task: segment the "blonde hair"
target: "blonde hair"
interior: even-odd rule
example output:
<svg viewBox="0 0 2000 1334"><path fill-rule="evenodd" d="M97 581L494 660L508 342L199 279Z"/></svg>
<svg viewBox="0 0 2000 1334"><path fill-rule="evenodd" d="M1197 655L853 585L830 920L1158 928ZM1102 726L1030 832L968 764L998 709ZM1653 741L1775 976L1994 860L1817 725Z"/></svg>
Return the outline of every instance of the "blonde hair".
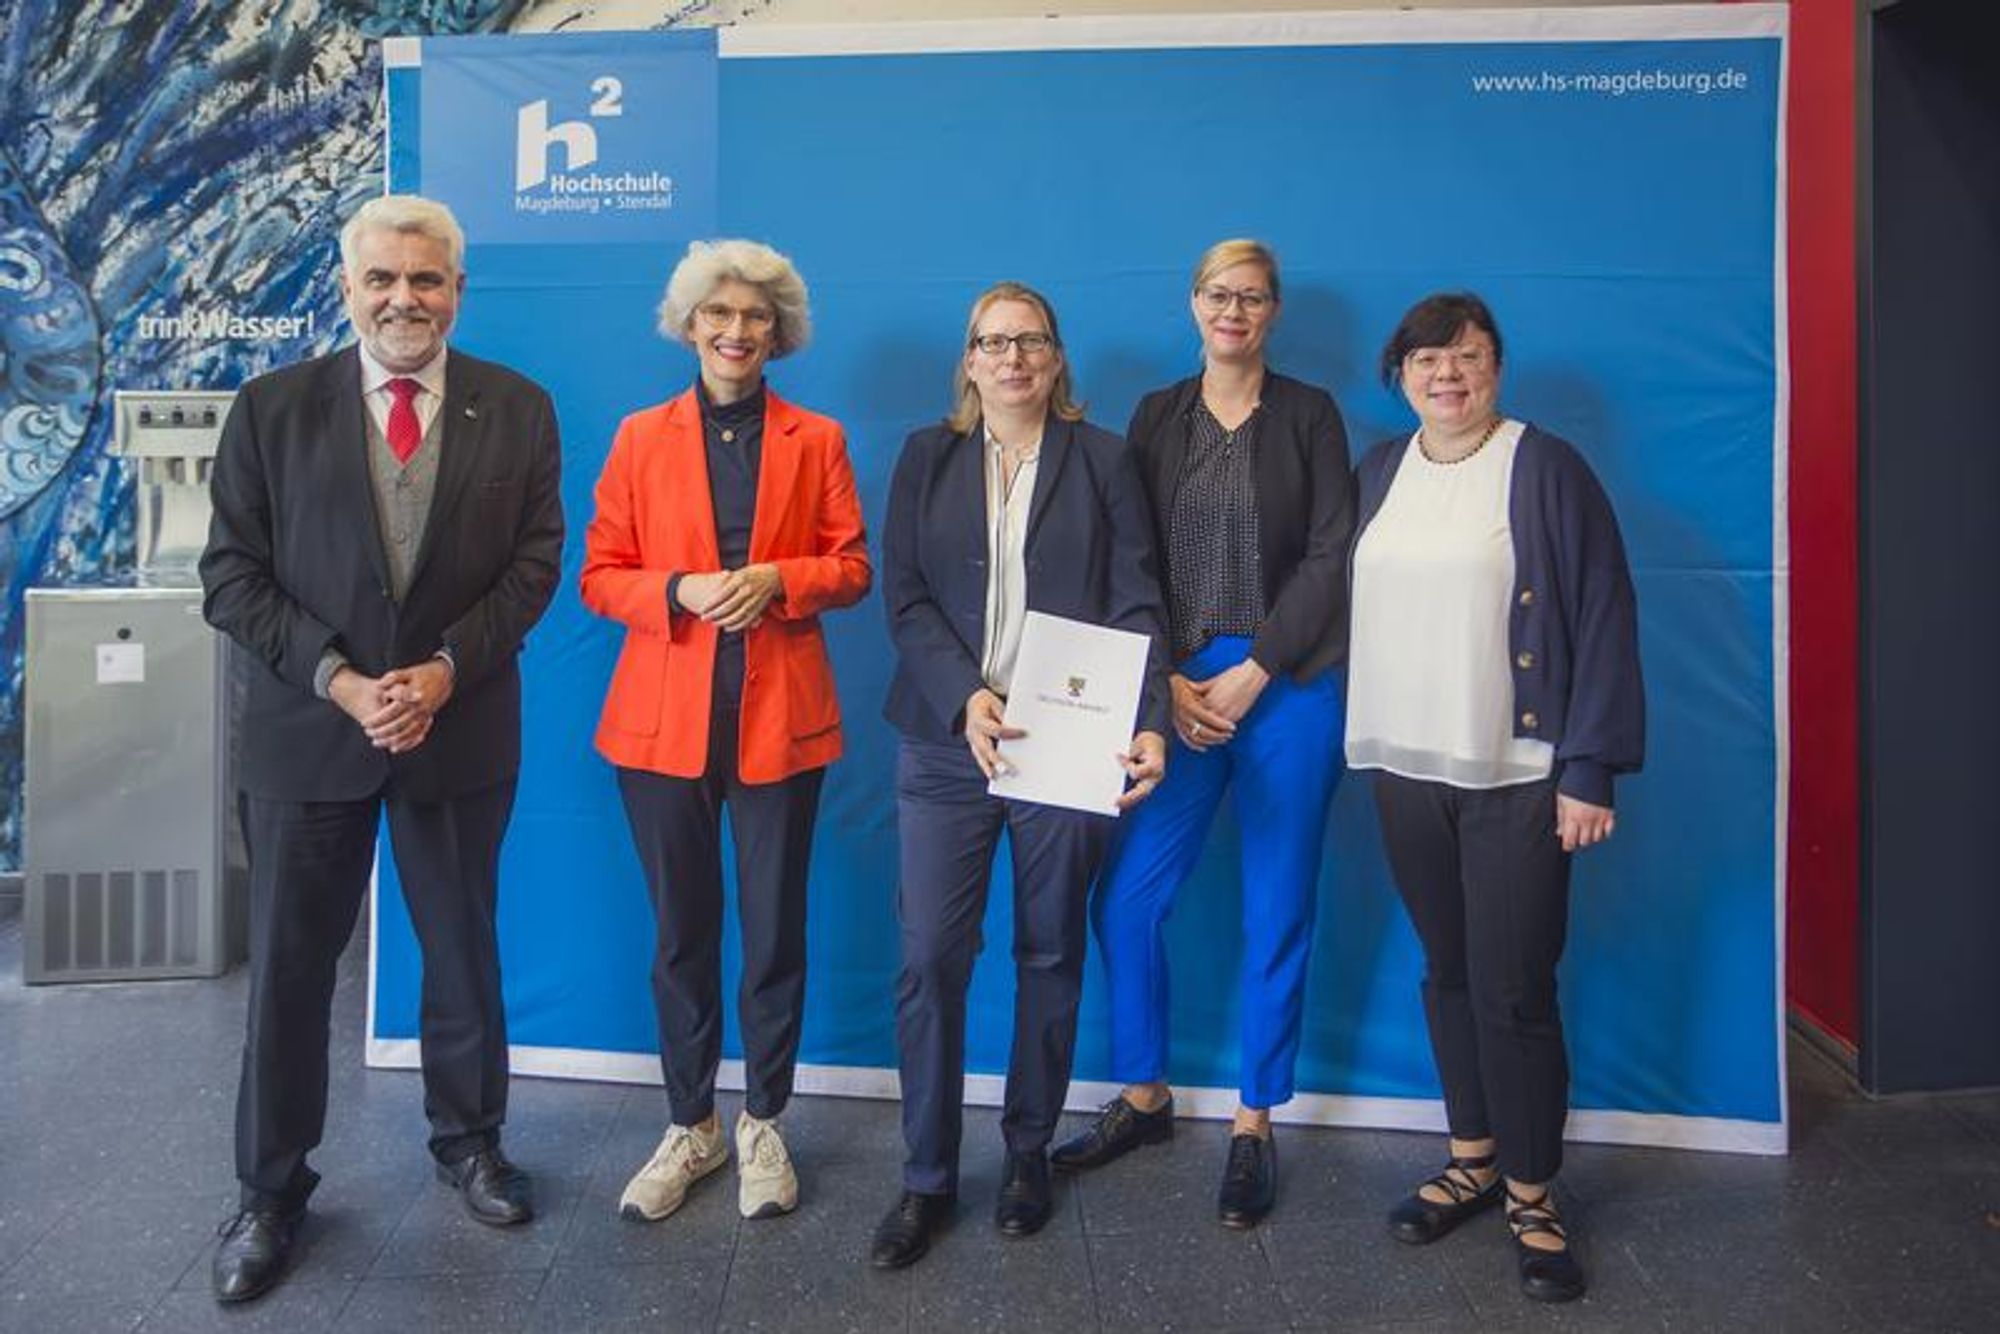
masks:
<svg viewBox="0 0 2000 1334"><path fill-rule="evenodd" d="M691 342L691 327L697 308L725 281L735 280L757 288L776 313L772 358L780 358L806 345L812 336L807 286L787 256L766 245L745 238L692 242L671 275L658 309L658 328L665 337L686 344Z"/></svg>
<svg viewBox="0 0 2000 1334"><path fill-rule="evenodd" d="M982 407L978 391L966 373L964 352L970 350L981 318L991 306L1001 301L1015 301L1030 305L1039 312L1054 343L1054 351L1061 357L1050 399L1050 408L1062 421L1082 420L1086 408L1074 398L1070 371L1052 304L1037 291L1019 282L1003 281L988 288L975 299L968 317L964 342L953 372L953 408L945 423L956 432L967 433L982 417Z"/></svg>
<svg viewBox="0 0 2000 1334"><path fill-rule="evenodd" d="M1281 285L1278 262L1275 252L1264 242L1247 238L1233 238L1218 242L1208 248L1197 262L1190 288L1191 292L1198 291L1223 271L1241 264L1254 264L1264 269L1273 301L1281 300Z"/></svg>
<svg viewBox="0 0 2000 1334"><path fill-rule="evenodd" d="M381 231L421 235L443 244L446 248L452 276L463 274L465 243L463 231L449 208L443 204L421 196L408 194L387 194L368 199L344 225L338 237L343 269L354 272L360 237L366 231Z"/></svg>

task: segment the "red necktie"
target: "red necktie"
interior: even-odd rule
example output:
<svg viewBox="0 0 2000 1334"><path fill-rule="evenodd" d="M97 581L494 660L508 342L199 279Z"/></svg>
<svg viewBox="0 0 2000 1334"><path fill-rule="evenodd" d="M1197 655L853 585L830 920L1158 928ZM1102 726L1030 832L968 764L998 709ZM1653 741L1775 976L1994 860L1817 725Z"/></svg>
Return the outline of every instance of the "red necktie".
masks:
<svg viewBox="0 0 2000 1334"><path fill-rule="evenodd" d="M416 380L398 376L386 382L394 400L387 417L386 438L399 463L406 464L422 443L422 431L413 405L415 396L421 386Z"/></svg>

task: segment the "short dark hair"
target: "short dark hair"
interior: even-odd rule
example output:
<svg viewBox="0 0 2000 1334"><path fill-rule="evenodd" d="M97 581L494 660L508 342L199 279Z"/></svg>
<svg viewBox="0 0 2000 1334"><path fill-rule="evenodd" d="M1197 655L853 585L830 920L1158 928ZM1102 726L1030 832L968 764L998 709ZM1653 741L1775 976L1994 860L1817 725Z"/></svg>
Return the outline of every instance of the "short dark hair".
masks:
<svg viewBox="0 0 2000 1334"><path fill-rule="evenodd" d="M1448 346L1467 325L1484 331L1492 340L1496 365L1503 360L1502 337L1490 309L1478 295L1468 291L1434 293L1420 300L1407 311L1383 347L1379 366L1383 386L1394 390L1403 364L1411 352L1421 348Z"/></svg>

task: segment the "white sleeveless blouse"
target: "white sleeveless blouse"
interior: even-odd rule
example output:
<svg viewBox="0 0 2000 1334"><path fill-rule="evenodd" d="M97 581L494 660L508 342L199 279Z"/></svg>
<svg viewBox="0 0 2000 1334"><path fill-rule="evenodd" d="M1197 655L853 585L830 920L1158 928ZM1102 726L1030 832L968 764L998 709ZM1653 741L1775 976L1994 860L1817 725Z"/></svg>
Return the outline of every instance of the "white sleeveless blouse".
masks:
<svg viewBox="0 0 2000 1334"><path fill-rule="evenodd" d="M1386 770L1404 777L1477 790L1540 781L1552 772L1554 749L1548 742L1515 737L1509 619L1516 565L1508 513L1513 465L1525 424L1507 419L1480 450L1458 462L1441 465L1426 458L1412 435L1378 512L1365 531L1354 553L1346 744L1349 768Z"/></svg>

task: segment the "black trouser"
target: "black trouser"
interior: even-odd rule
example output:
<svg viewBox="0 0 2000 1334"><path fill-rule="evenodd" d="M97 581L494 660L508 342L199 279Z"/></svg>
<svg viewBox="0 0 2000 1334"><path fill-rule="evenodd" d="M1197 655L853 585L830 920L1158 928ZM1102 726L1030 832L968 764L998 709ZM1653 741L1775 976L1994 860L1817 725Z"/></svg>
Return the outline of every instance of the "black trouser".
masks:
<svg viewBox="0 0 2000 1334"><path fill-rule="evenodd" d="M963 1118L966 997L981 938L992 860L1003 828L1010 837L1013 864L1015 993L1014 1024L1001 1123L1006 1149L1022 1154L1044 1149L1059 1119L1070 1079L1086 948L1088 890L1109 841L1110 818L992 796L966 744L903 740L898 757L897 793L901 877L898 900L902 963L896 997L905 1159L904 1188L925 1193L955 1192Z"/></svg>
<svg viewBox="0 0 2000 1334"><path fill-rule="evenodd" d="M1547 1181L1560 1169L1568 1093L1568 1070L1556 988L1556 970L1565 944L1570 858L1555 835L1555 794L1552 780L1478 791L1376 773L1374 787L1388 859L1426 955L1423 1001L1453 1137L1496 1140L1500 1171L1525 1184Z"/></svg>
<svg viewBox="0 0 2000 1334"><path fill-rule="evenodd" d="M510 778L478 792L439 802L411 802L394 788L354 802L291 802L244 795L240 806L250 861L250 1003L236 1118L237 1169L244 1207L289 1209L304 1205L318 1179L305 1160L322 1139L327 1103L329 1018L339 956L350 938L367 885L382 814L386 807L392 850L423 960L420 1019L421 1059L432 1154L451 1163L496 1142L507 1109L508 1053L495 923L499 847L512 807L516 783Z"/></svg>
<svg viewBox="0 0 2000 1334"><path fill-rule="evenodd" d="M776 1117L791 1097L802 1023L805 989L808 870L812 836L824 770L818 767L769 784L746 784L737 774L739 686L720 660L705 773L691 779L620 767L619 786L655 910L657 937L652 980L671 1121L682 1126L698 1125L713 1113L716 1073L721 1054L721 949L724 905L720 821L727 805L734 841L742 954L737 1016L746 1069L746 1110L757 1118Z"/></svg>

